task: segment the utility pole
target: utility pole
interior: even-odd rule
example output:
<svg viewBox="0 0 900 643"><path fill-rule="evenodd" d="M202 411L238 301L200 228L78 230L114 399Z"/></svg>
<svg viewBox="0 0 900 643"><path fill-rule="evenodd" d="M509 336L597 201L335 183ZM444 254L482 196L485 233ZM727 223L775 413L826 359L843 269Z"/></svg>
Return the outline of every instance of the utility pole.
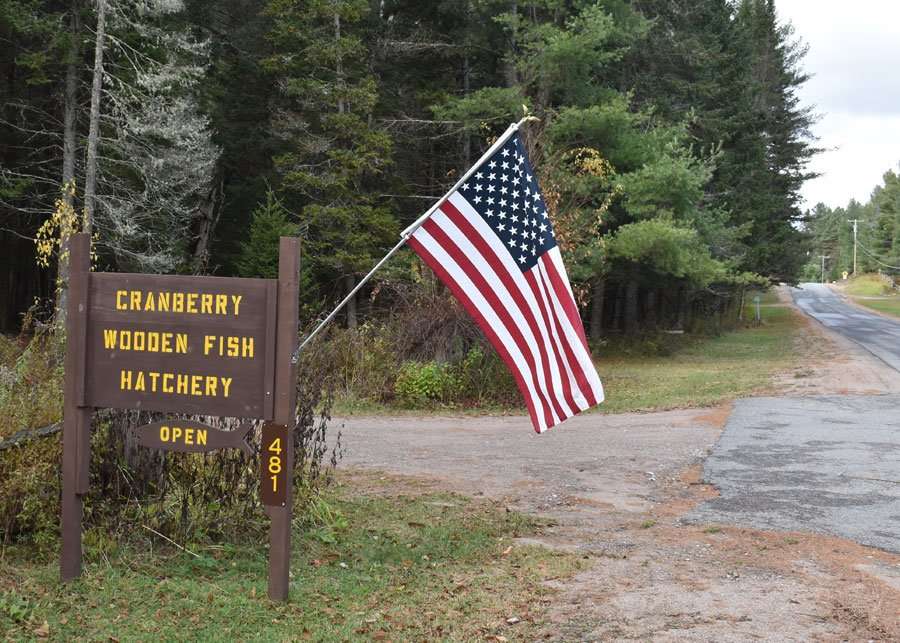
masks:
<svg viewBox="0 0 900 643"><path fill-rule="evenodd" d="M854 241L853 254L853 276L855 277L857 274L857 257L858 235L858 224L860 221L859 219L847 220L853 224L853 237Z"/></svg>
<svg viewBox="0 0 900 643"><path fill-rule="evenodd" d="M825 260L832 257L825 255L820 255L821 261L821 281L824 285L825 281Z"/></svg>

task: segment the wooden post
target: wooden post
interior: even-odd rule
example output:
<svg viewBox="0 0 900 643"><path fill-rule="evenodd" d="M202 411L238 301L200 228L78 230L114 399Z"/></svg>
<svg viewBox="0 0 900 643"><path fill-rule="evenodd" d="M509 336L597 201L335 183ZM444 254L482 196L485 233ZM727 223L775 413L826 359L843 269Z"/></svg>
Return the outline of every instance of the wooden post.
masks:
<svg viewBox="0 0 900 643"><path fill-rule="evenodd" d="M287 473L285 481L286 501L284 507L268 506L267 511L271 519L268 585L268 595L271 600L287 601L290 582L292 503L292 476L294 463L293 442L293 432L296 420L296 367L292 364L291 357L298 344L299 286L299 239L282 236L280 241L276 333L275 391L274 422L286 426L288 438L285 445L285 469Z"/></svg>
<svg viewBox="0 0 900 643"><path fill-rule="evenodd" d="M68 243L69 261L69 289L67 306L64 398L64 419L62 439L61 555L60 564L61 580L66 581L80 576L82 567L82 496L89 491L90 440L91 408L85 405L85 362L90 270L90 234L80 233L71 236Z"/></svg>

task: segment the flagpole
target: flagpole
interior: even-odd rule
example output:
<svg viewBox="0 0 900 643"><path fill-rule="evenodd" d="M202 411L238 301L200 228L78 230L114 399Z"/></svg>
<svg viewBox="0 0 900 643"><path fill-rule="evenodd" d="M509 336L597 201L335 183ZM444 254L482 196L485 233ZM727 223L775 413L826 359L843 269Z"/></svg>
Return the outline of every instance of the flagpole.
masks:
<svg viewBox="0 0 900 643"><path fill-rule="evenodd" d="M495 153L524 122L537 119L532 116L525 116L518 122L510 125L507 129L450 189L430 208L413 223L402 232L400 241L361 279L351 291L311 333L301 342L292 355L291 362L295 365L299 360L299 355L301 351L337 314L357 293L383 264L389 260L446 200L451 195L467 180L469 179L478 167Z"/></svg>

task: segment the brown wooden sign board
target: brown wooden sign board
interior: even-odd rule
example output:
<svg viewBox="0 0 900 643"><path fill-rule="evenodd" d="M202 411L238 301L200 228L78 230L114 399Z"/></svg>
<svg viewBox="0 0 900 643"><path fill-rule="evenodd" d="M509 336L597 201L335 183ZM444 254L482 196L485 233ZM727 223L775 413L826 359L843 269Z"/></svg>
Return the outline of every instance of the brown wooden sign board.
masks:
<svg viewBox="0 0 900 643"><path fill-rule="evenodd" d="M248 435L254 428L253 423L245 423L235 430L226 431L201 423L188 420L168 420L144 425L133 430L135 441L139 446L168 451L196 453L205 453L220 449L229 448L239 449L252 456L254 452L247 441Z"/></svg>
<svg viewBox="0 0 900 643"><path fill-rule="evenodd" d="M90 235L80 233L69 239L70 263L62 466L63 470L61 576L64 581L80 576L82 557L81 538L82 496L88 492L91 414L95 407L106 407L269 420L263 436L278 434L279 443L271 442L261 456L261 493L271 519L270 534L269 596L274 600L288 599L293 455L293 430L296 420L296 372L290 358L297 345L299 246L297 239L281 238L278 280L107 273L90 273ZM179 452L205 452L222 448L237 448L253 453L246 439L254 424L245 424L235 431L223 431L196 421L171 419L146 425L134 431L139 446Z"/></svg>

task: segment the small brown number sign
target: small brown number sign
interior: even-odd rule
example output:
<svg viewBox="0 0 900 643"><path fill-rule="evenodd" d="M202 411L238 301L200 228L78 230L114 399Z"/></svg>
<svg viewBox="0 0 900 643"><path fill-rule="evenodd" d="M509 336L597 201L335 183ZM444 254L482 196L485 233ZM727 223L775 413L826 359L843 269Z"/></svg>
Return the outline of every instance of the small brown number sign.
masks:
<svg viewBox="0 0 900 643"><path fill-rule="evenodd" d="M281 507L285 505L287 496L287 482L285 457L287 449L286 444L289 437L288 431L285 425L268 422L263 425L260 465L261 469L261 498L264 505Z"/></svg>

